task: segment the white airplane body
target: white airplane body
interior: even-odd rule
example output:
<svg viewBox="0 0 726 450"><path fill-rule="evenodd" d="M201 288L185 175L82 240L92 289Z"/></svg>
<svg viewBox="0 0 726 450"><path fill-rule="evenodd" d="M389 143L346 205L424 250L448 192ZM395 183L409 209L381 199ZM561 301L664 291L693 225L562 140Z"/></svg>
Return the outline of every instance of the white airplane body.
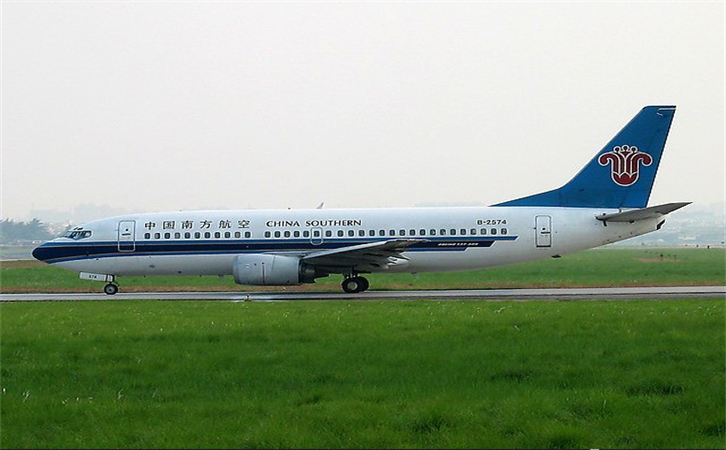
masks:
<svg viewBox="0 0 726 450"><path fill-rule="evenodd" d="M675 203L646 207L675 108L671 106L650 106L645 108L574 178L562 188L486 207L338 209L212 211L184 211L127 215L90 222L74 228L61 237L40 245L32 254L38 259L80 273L81 278L106 282L105 293L117 293L116 276L190 275L232 275L237 283L248 285L291 285L313 282L317 278L336 273L343 275L342 289L352 293L366 290L369 282L360 274L384 272L431 272L471 270L563 255L656 231L663 225L665 215L689 203Z"/></svg>

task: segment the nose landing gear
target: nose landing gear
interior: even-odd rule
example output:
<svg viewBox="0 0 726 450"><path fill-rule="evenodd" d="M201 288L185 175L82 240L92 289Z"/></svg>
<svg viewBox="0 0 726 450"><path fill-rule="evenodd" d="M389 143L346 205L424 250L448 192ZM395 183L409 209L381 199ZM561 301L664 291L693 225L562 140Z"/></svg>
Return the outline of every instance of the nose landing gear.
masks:
<svg viewBox="0 0 726 450"><path fill-rule="evenodd" d="M117 287L119 286L113 283L108 283L103 289L105 294L109 295L113 295L117 293L119 288Z"/></svg>
<svg viewBox="0 0 726 450"><path fill-rule="evenodd" d="M80 272L79 277L83 280L97 281L108 282L103 289L103 292L108 295L113 295L117 293L119 289L118 285L115 282L116 276L111 274L92 273L86 272Z"/></svg>

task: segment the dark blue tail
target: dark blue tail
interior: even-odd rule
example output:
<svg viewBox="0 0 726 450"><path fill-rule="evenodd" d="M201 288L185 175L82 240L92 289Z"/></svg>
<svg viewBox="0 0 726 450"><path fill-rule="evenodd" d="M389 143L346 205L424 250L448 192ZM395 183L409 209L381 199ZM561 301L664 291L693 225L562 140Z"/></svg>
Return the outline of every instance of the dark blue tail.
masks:
<svg viewBox="0 0 726 450"><path fill-rule="evenodd" d="M531 206L617 208L643 208L647 205L675 110L676 106L646 106L569 182L561 188L501 203L493 206Z"/></svg>

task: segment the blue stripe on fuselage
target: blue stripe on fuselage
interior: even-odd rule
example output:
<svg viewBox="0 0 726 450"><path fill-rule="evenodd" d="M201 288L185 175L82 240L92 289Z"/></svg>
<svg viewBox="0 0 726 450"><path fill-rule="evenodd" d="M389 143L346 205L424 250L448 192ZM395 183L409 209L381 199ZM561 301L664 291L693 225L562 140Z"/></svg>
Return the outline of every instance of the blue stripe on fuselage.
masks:
<svg viewBox="0 0 726 450"><path fill-rule="evenodd" d="M133 256L223 254L278 252L296 252L307 253L373 242L376 240L343 239L331 240L315 245L308 239L277 240L268 239L264 240L214 240L192 241L136 241L134 251L119 251L118 242L112 241L73 243L46 242L33 251L34 258L49 263L53 263L87 259ZM469 237L428 239L411 245L404 251L463 251L469 248L488 248L496 241L514 241L518 236L488 236L479 238ZM386 241L391 239L381 239L378 241ZM127 246L133 243L122 243Z"/></svg>

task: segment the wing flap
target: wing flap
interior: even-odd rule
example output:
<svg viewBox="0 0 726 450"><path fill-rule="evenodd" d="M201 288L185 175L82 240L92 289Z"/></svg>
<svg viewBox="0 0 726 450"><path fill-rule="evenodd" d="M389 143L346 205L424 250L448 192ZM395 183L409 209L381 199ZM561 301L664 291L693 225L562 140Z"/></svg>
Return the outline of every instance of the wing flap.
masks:
<svg viewBox="0 0 726 450"><path fill-rule="evenodd" d="M391 240L374 242L327 250L311 253L303 257L302 261L312 265L329 268L354 268L360 271L365 271L374 268L378 269L400 264L405 264L408 259L402 253L411 246L417 243L427 241L423 239L395 239Z"/></svg>

